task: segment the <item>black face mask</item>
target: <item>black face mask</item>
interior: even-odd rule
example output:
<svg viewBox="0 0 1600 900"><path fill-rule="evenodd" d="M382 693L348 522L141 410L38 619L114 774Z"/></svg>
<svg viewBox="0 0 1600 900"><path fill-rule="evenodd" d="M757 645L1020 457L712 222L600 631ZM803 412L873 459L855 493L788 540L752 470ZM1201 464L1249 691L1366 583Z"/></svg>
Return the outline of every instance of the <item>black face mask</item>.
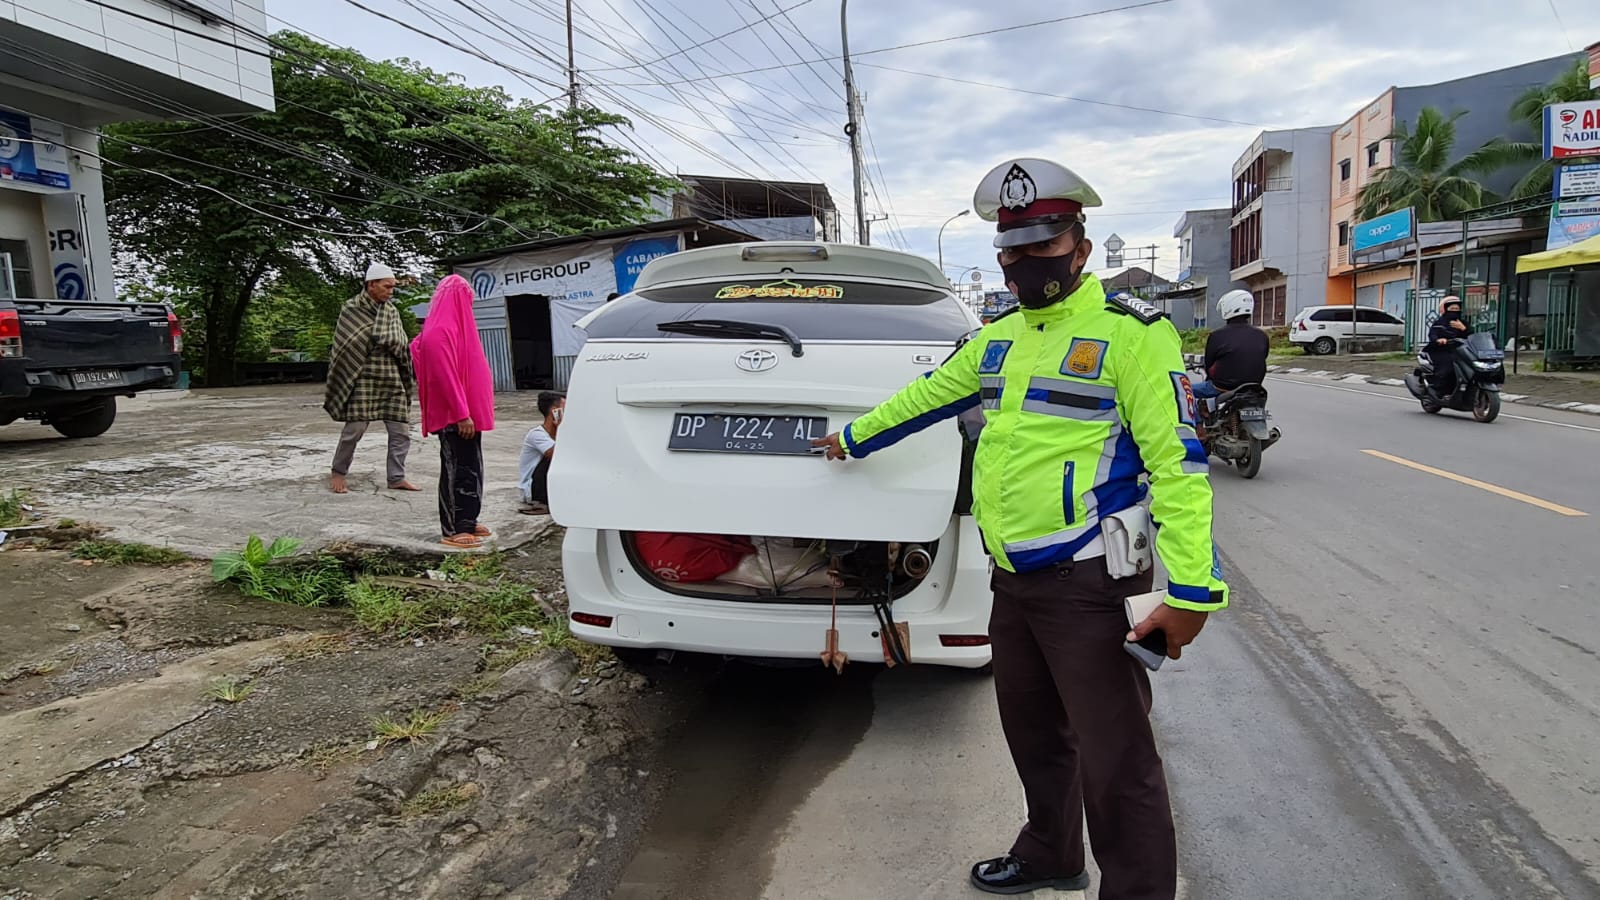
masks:
<svg viewBox="0 0 1600 900"><path fill-rule="evenodd" d="M1025 256L1013 263L1002 265L1003 276L1009 285L1013 285L1020 305L1032 309L1040 309L1051 305L1065 298L1075 286L1082 271L1082 266L1074 268L1076 253L1055 257Z"/></svg>

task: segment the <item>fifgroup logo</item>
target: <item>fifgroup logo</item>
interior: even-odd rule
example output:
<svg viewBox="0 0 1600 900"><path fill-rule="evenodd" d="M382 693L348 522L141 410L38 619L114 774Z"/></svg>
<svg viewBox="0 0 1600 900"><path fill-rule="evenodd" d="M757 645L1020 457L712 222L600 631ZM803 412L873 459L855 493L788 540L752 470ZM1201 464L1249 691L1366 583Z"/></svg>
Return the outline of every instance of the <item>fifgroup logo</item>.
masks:
<svg viewBox="0 0 1600 900"><path fill-rule="evenodd" d="M492 293L496 286L496 280L493 273L485 269L478 269L472 273L469 280L475 295L482 298Z"/></svg>
<svg viewBox="0 0 1600 900"><path fill-rule="evenodd" d="M54 267L55 289L57 298L62 300L79 301L86 299L86 284L82 273L76 264L70 263L62 263Z"/></svg>

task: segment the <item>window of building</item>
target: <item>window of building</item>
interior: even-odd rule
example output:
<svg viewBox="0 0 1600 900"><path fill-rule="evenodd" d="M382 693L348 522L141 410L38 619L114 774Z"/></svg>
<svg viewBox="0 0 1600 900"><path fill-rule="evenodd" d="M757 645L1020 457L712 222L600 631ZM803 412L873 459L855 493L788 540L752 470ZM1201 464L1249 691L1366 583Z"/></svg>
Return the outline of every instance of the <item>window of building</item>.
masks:
<svg viewBox="0 0 1600 900"><path fill-rule="evenodd" d="M35 297L31 263L27 241L22 240L0 239L0 254L9 258L9 267L16 297L27 298ZM0 291L4 290L4 282L0 279Z"/></svg>
<svg viewBox="0 0 1600 900"><path fill-rule="evenodd" d="M1367 157L1367 166L1374 167L1379 164L1379 156L1381 144L1378 142L1374 142L1366 147Z"/></svg>
<svg viewBox="0 0 1600 900"><path fill-rule="evenodd" d="M1340 222L1338 225L1338 245L1342 247L1349 243L1350 231L1348 222Z"/></svg>
<svg viewBox="0 0 1600 900"><path fill-rule="evenodd" d="M1352 161L1347 158L1339 162L1340 181L1347 181L1351 178L1352 170Z"/></svg>

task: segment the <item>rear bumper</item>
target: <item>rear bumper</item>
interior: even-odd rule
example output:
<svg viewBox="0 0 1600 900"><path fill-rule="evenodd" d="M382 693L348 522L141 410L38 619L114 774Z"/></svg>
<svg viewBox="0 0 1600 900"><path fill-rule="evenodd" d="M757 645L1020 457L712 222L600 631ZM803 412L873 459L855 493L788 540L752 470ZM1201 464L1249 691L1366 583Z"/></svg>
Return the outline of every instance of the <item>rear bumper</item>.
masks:
<svg viewBox="0 0 1600 900"><path fill-rule="evenodd" d="M117 371L123 376L120 384L107 386L77 387L72 380L72 369L29 369L27 358L0 360L0 407L36 411L73 404L96 397L130 395L137 392L174 386L178 381L179 365L175 357L172 362L132 366L81 367L98 371Z"/></svg>
<svg viewBox="0 0 1600 900"><path fill-rule="evenodd" d="M563 565L571 611L613 618L607 629L570 621L572 633L584 641L611 646L666 649L740 657L819 659L831 620L828 606L737 602L694 599L668 594L650 585L633 570L616 533L569 528L563 544ZM978 668L991 662L990 646L945 647L940 635L987 635L992 596L989 585L989 562L971 517L956 517L941 542L932 572L918 588L894 603L895 620L909 626L912 663ZM877 619L872 609L852 606L838 609L839 647L855 662L879 663L885 659Z"/></svg>

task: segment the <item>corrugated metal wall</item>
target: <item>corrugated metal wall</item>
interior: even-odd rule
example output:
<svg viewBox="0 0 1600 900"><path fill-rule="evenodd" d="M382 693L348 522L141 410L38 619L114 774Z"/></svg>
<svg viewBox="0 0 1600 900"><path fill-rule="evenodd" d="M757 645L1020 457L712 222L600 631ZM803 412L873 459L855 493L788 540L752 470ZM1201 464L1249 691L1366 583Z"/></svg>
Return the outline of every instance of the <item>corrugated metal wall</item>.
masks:
<svg viewBox="0 0 1600 900"><path fill-rule="evenodd" d="M508 329L504 327L492 328L480 327L479 334L492 373L495 391L500 392L514 391L516 387Z"/></svg>
<svg viewBox="0 0 1600 900"><path fill-rule="evenodd" d="M559 391L567 391L570 379L577 357L578 356L553 356L554 366L554 388Z"/></svg>
<svg viewBox="0 0 1600 900"><path fill-rule="evenodd" d="M495 391L514 391L516 387L508 328L506 303L504 298L477 298L474 303L474 317L478 325L479 335L492 373Z"/></svg>

